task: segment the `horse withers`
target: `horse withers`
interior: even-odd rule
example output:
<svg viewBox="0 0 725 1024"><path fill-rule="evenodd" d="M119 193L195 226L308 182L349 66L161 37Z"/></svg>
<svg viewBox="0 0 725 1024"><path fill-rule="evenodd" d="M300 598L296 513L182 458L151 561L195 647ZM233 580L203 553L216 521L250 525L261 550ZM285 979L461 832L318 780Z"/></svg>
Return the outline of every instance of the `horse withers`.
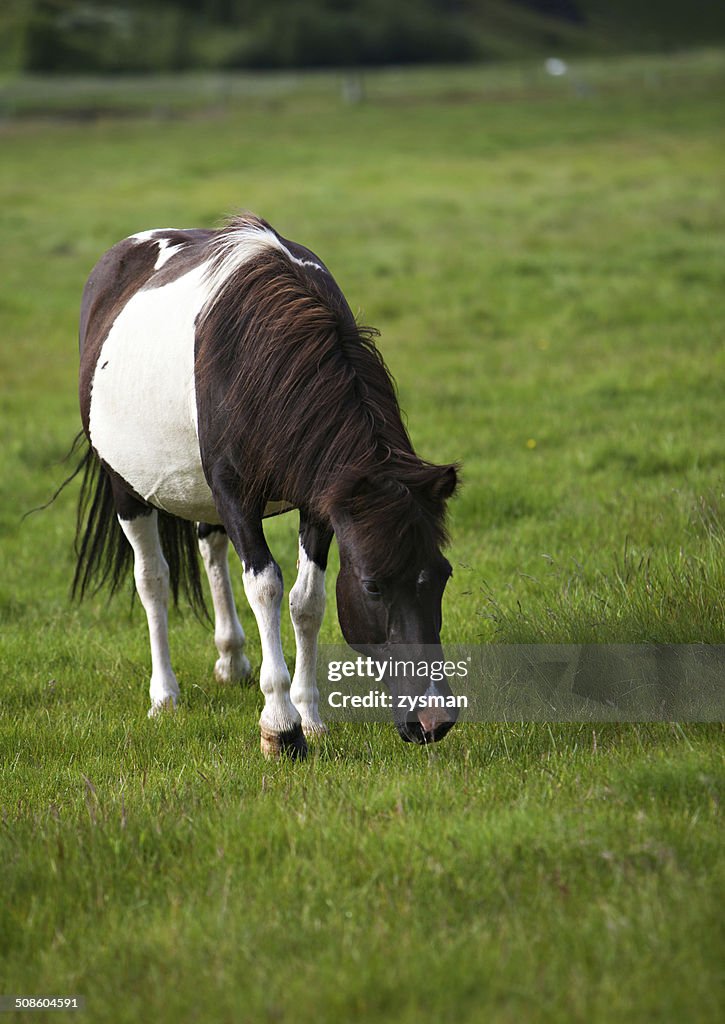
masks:
<svg viewBox="0 0 725 1024"><path fill-rule="evenodd" d="M305 247L284 239L263 220L245 214L218 230L151 230L126 238L107 252L93 269L83 294L80 327L80 402L83 430L88 441L79 511L74 592L82 596L91 585L109 582L116 589L133 562L135 585L148 619L152 661L150 715L177 702L180 690L170 662L166 604L183 586L193 601L203 604L196 544L208 576L215 618L216 676L221 683L239 681L251 672L229 578L228 537L242 562L244 589L258 624L262 650L260 685L265 699L260 721L262 751L304 755L307 737L326 731L319 713L316 679L317 638L325 605L324 575L333 532L341 553L336 600L343 636L355 649L440 643L442 593L452 570L444 556L446 504L457 486L455 465L434 465L417 457L401 419L392 379L373 341L375 331L358 325L342 293L325 265ZM288 601L298 650L291 682L279 638L283 579L263 535L264 517L299 509L299 572ZM395 722L403 738L423 743L439 740L454 723L456 712L435 707Z"/></svg>

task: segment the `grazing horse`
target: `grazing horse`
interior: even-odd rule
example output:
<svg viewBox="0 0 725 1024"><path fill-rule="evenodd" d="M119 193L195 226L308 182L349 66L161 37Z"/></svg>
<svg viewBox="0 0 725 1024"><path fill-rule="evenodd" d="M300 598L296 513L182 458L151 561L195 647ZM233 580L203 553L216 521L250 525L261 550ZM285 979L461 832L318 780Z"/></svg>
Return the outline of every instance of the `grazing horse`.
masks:
<svg viewBox="0 0 725 1024"><path fill-rule="evenodd" d="M79 467L84 472L79 509L74 593L82 595L95 580L117 587L132 563L136 588L148 619L152 660L150 715L178 701L179 687L170 662L167 627L168 592L177 600L180 586L203 605L196 548L197 542L208 577L215 616L216 676L220 682L238 681L251 672L229 579L228 538L242 561L244 591L258 623L262 650L260 685L265 699L260 721L262 752L304 756L307 737L326 731L319 713L316 680L317 639L325 603L324 573L333 532L339 545L338 612L344 638L359 651L392 644L439 645L442 593L452 569L443 554L446 502L457 486L455 465L436 466L416 456L400 415L392 380L373 340L374 330L359 326L331 273L312 251L283 238L263 220L244 214L218 230L150 230L132 236L112 247L94 267L83 293L80 326L80 408L88 449ZM288 597L298 653L291 683L280 641L283 576L264 539L263 518L292 509L300 510L298 577ZM424 744L440 739L455 721L455 710L428 708L395 721L402 738ZM419 681L421 695L430 684Z"/></svg>

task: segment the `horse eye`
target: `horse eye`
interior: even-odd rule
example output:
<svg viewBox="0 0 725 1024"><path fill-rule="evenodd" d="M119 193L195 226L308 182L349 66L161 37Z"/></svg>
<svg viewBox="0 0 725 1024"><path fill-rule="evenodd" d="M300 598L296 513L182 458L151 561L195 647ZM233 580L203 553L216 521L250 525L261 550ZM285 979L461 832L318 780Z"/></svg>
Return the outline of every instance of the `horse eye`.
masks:
<svg viewBox="0 0 725 1024"><path fill-rule="evenodd" d="M381 592L379 587L377 583L373 580L363 580L362 583L364 590L369 594L373 596L380 596Z"/></svg>

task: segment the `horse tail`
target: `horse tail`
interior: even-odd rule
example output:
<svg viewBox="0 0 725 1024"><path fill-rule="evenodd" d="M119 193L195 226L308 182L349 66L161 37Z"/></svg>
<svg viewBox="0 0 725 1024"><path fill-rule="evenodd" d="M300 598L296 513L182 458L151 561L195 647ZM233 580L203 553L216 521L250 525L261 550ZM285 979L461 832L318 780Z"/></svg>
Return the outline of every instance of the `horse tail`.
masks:
<svg viewBox="0 0 725 1024"><path fill-rule="evenodd" d="M133 551L118 521L111 477L89 444L74 472L64 483L57 493L78 474L83 473L77 512L75 544L76 565L71 591L73 597L82 600L86 593L96 594L104 585L109 587L111 596L121 587L133 566ZM169 567L171 592L176 607L182 592L199 616L208 618L200 574L195 524L158 509L158 526L161 545ZM73 450L79 445L77 437Z"/></svg>
<svg viewBox="0 0 725 1024"><path fill-rule="evenodd" d="M124 581L133 565L133 552L119 524L116 513L111 480L93 449L88 445L73 475L82 474L77 513L74 549L76 557L76 566L71 590L72 597L82 600L87 592L95 593L108 584L112 596Z"/></svg>

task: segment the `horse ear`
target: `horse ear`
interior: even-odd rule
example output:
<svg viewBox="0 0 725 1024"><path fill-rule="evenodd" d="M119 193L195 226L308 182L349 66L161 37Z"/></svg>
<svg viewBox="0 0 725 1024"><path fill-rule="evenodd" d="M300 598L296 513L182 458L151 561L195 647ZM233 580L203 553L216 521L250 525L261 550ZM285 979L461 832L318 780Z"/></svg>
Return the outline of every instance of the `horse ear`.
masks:
<svg viewBox="0 0 725 1024"><path fill-rule="evenodd" d="M453 496L459 486L458 467L455 463L440 468L440 472L433 484L431 491L432 496L441 502L446 501Z"/></svg>
<svg viewBox="0 0 725 1024"><path fill-rule="evenodd" d="M356 480L350 485L346 495L347 500L364 499L373 493L374 487L372 479L366 475Z"/></svg>
<svg viewBox="0 0 725 1024"><path fill-rule="evenodd" d="M351 476L342 475L328 491L320 511L329 517L354 514L374 492L373 481L369 476Z"/></svg>

